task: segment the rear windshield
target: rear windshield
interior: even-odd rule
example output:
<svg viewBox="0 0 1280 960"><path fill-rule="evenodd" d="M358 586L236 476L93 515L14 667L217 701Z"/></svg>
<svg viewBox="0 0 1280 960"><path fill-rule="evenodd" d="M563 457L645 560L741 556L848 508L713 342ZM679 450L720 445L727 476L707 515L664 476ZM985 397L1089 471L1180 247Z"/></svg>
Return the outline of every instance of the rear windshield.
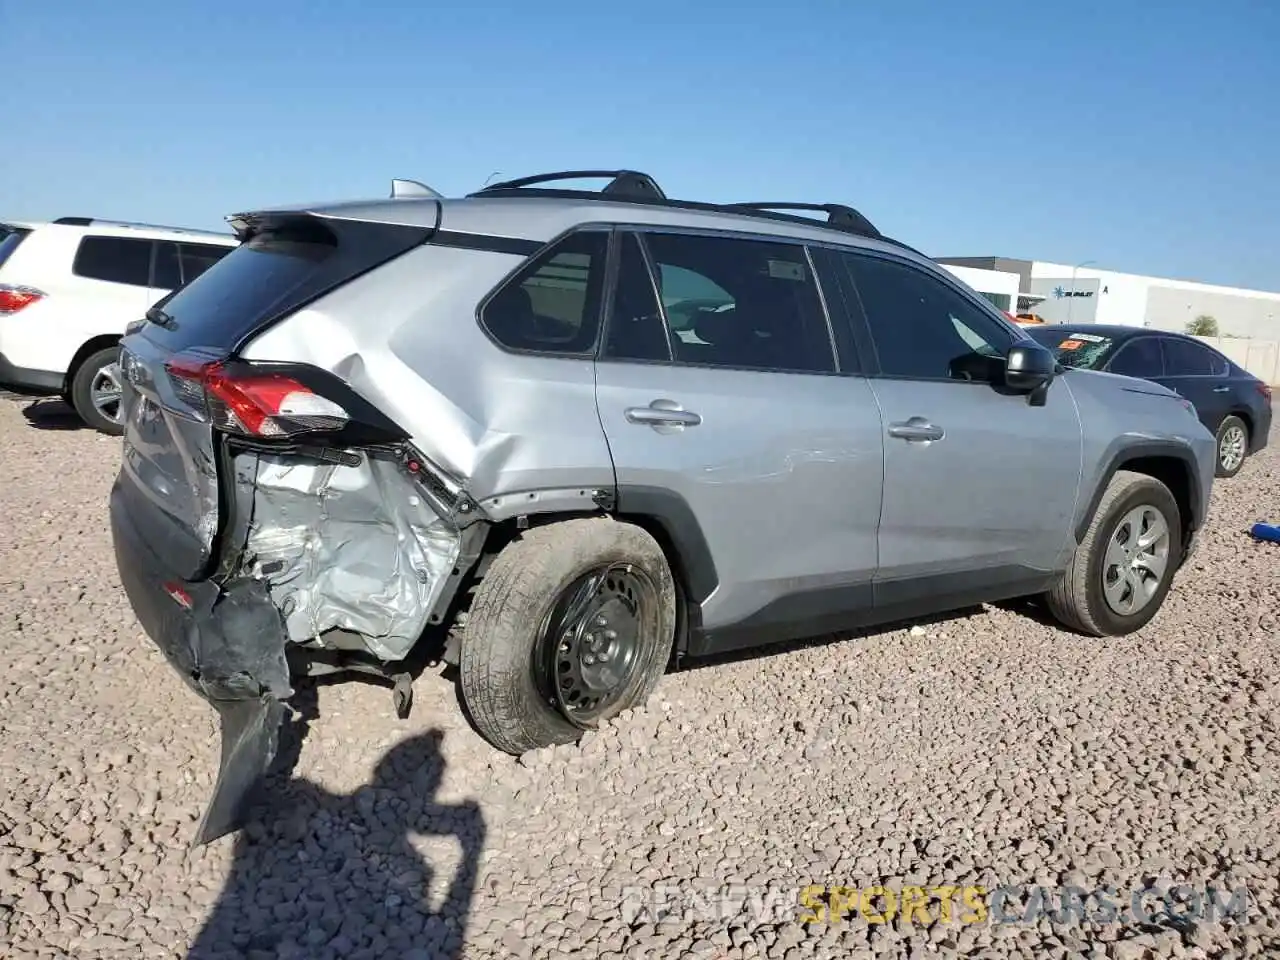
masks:
<svg viewBox="0 0 1280 960"><path fill-rule="evenodd" d="M278 221L237 246L185 286L157 303L144 333L149 340L173 352L195 348L209 348L231 355L260 330L356 277L424 242L431 228L360 220L324 220L307 216L292 216Z"/></svg>
<svg viewBox="0 0 1280 960"><path fill-rule="evenodd" d="M1031 337L1054 352L1058 362L1064 366L1091 369L1096 367L1115 341L1111 337L1075 330L1064 330L1055 326L1033 328L1027 331Z"/></svg>
<svg viewBox="0 0 1280 960"><path fill-rule="evenodd" d="M210 347L228 351L258 326L289 307L290 296L312 278L336 249L333 244L286 239L264 234L235 248L170 297L156 304L168 316L164 323L147 325L147 338L175 351L196 347Z"/></svg>
<svg viewBox="0 0 1280 960"><path fill-rule="evenodd" d="M28 228L6 227L0 227L0 267L8 259L30 232Z"/></svg>

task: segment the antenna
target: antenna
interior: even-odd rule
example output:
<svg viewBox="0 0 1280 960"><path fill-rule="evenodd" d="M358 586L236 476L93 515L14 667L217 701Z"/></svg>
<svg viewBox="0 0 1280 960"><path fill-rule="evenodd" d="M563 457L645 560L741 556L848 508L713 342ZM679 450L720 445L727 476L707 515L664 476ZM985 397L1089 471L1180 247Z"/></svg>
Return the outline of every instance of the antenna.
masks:
<svg viewBox="0 0 1280 960"><path fill-rule="evenodd" d="M443 199L443 195L424 184L418 181L409 179L392 179L391 199L429 198L436 199Z"/></svg>

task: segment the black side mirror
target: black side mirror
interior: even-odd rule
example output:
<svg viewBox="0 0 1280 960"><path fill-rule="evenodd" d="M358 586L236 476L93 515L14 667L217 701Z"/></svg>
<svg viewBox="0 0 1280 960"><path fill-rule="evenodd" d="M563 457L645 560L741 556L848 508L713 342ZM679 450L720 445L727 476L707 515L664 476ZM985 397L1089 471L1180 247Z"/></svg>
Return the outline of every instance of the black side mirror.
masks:
<svg viewBox="0 0 1280 960"><path fill-rule="evenodd" d="M1005 383L1010 390L1028 395L1029 405L1044 406L1049 386L1059 369L1054 353L1036 342L1018 341L1008 351L1005 358Z"/></svg>

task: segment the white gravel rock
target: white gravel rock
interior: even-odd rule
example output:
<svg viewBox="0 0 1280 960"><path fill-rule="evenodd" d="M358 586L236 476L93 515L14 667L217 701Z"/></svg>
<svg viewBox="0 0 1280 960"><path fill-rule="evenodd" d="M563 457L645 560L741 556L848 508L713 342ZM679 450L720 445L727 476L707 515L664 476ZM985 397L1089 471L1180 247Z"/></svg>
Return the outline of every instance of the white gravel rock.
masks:
<svg viewBox="0 0 1280 960"><path fill-rule="evenodd" d="M493 753L464 722L451 684L430 672L419 679L412 719L397 721L386 689L354 682L317 688L318 718L284 738L296 754L291 780L274 777L249 829L196 851L187 847L217 769L215 714L184 686L139 629L118 586L104 509L120 446L79 428L58 404L0 400L0 635L7 660L0 674L0 956L8 958L382 958L499 957L720 958L1011 956L1144 958L1274 956L1280 949L1280 551L1247 538L1252 521L1280 519L1280 440L1217 489L1200 548L1156 620L1134 637L1094 641L1065 633L1020 610L995 606L926 624L802 644L669 675L651 702L575 745L540 751L518 761ZM809 884L883 887L1060 884L1129 891L1147 881L1249 889L1247 918L1151 925L1063 921L1008 924L933 921L869 925L855 909L841 924L802 923L795 890ZM669 917L636 916L632 906L661 887L686 891ZM738 891L709 903L713 887ZM756 907L729 915L731 901Z"/></svg>

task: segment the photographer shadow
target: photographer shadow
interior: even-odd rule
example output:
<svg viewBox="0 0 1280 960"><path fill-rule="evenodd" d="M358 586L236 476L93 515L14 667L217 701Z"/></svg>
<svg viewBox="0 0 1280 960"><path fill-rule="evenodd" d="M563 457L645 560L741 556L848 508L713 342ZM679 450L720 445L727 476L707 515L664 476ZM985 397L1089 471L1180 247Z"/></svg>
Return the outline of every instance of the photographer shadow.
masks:
<svg viewBox="0 0 1280 960"><path fill-rule="evenodd" d="M314 718L314 690L304 688L293 705L301 710L282 727L279 757L237 840L233 866L224 890L188 953L188 960L294 960L342 960L391 956L422 960L447 960L461 955L485 832L483 814L474 802L443 806L434 800L443 772L442 733L434 730L397 744L379 762L371 782L350 794L335 794L306 779L289 777L298 757L309 720ZM457 837L462 859L446 888L437 868L426 861L412 845L410 835Z"/></svg>

